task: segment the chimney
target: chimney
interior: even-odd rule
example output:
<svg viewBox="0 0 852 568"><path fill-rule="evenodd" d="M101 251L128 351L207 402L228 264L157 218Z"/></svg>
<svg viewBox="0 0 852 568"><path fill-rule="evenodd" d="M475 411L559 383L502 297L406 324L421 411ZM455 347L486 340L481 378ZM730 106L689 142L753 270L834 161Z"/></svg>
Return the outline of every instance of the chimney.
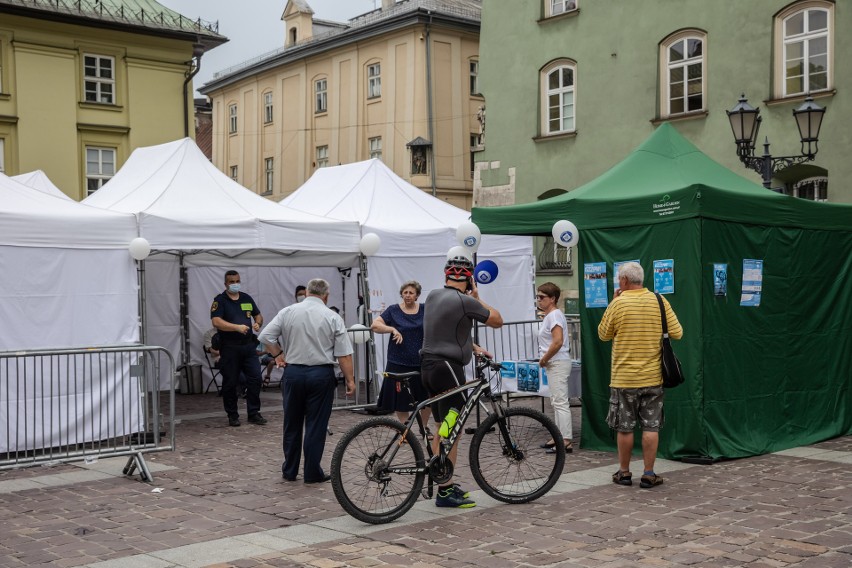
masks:
<svg viewBox="0 0 852 568"><path fill-rule="evenodd" d="M396 0L382 0L382 10L388 10L393 7L396 3Z"/></svg>

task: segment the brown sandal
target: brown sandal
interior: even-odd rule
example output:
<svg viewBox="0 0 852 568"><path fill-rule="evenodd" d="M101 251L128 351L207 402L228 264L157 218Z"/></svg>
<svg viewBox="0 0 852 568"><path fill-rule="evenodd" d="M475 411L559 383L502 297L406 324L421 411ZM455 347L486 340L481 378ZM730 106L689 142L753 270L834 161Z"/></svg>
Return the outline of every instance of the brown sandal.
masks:
<svg viewBox="0 0 852 568"><path fill-rule="evenodd" d="M632 486L632 473L628 471L623 471L619 470L612 475L612 479L614 483L626 486Z"/></svg>

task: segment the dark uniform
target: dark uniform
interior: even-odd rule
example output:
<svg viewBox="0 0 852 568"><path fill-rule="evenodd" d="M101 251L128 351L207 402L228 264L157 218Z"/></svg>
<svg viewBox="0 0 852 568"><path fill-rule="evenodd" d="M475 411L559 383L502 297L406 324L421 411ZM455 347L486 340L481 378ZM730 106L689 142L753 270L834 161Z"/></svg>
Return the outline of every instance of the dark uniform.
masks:
<svg viewBox="0 0 852 568"><path fill-rule="evenodd" d="M239 419L238 400L238 386L241 372L245 377L247 390L246 395L247 412L250 419L260 412L260 392L262 384L261 368L256 350L257 339L252 330L253 318L260 313L255 301L247 294L240 291L238 300L233 300L224 292L214 298L211 308L211 319L218 317L229 323L249 326L250 331L246 334L234 331L219 331L220 347L220 366L222 377L222 394L224 407L229 419Z"/></svg>

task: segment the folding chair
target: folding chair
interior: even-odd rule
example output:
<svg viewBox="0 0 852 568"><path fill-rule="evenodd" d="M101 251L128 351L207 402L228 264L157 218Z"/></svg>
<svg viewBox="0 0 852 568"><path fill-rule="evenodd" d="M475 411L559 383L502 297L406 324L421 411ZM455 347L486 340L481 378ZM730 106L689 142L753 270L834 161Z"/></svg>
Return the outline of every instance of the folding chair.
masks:
<svg viewBox="0 0 852 568"><path fill-rule="evenodd" d="M221 389L216 379L221 377L221 371L213 361L208 347L204 346L204 350L205 358L212 377L204 392L206 394L212 386L216 386L217 394L221 396Z"/></svg>

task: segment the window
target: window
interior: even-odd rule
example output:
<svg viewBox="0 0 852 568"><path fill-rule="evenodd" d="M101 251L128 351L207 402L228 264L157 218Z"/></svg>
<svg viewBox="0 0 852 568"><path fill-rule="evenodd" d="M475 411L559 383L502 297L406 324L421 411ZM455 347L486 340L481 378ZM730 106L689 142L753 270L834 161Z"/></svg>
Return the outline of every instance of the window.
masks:
<svg viewBox="0 0 852 568"><path fill-rule="evenodd" d="M268 92L264 94L264 123L268 124L273 122L273 92Z"/></svg>
<svg viewBox="0 0 852 568"><path fill-rule="evenodd" d="M828 181L828 177L822 176L817 177L813 177L801 180L792 185L792 194L796 197L816 201L823 202L827 201Z"/></svg>
<svg viewBox="0 0 852 568"><path fill-rule="evenodd" d="M115 174L116 154L116 149L110 148L86 147L86 171L87 195L90 195L105 184Z"/></svg>
<svg viewBox="0 0 852 568"><path fill-rule="evenodd" d="M368 142L369 142L370 159L376 158L382 160L382 137L375 137L373 138L369 138Z"/></svg>
<svg viewBox="0 0 852 568"><path fill-rule="evenodd" d="M705 110L705 81L704 64L706 39L704 34L693 31L680 32L661 43L661 58L665 66L661 75L664 79L664 100L662 115L667 116Z"/></svg>
<svg viewBox="0 0 852 568"><path fill-rule="evenodd" d="M231 166L230 169L230 177L233 181L238 182L238 166Z"/></svg>
<svg viewBox="0 0 852 568"><path fill-rule="evenodd" d="M114 104L114 89L115 85L114 70L114 57L84 54L84 83L85 101L90 102L110 104Z"/></svg>
<svg viewBox="0 0 852 568"><path fill-rule="evenodd" d="M476 60L471 60L469 63L469 91L470 95L480 96L478 84L478 74L479 62Z"/></svg>
<svg viewBox="0 0 852 568"><path fill-rule="evenodd" d="M575 131L575 65L564 60L552 63L542 70L542 107L543 111L542 124L543 135L552 135L573 132Z"/></svg>
<svg viewBox="0 0 852 568"><path fill-rule="evenodd" d="M326 145L316 147L316 168L322 168L328 166L328 146Z"/></svg>
<svg viewBox="0 0 852 568"><path fill-rule="evenodd" d="M0 173L5 172L5 139L0 138Z"/></svg>
<svg viewBox="0 0 852 568"><path fill-rule="evenodd" d="M232 103L229 107L229 134L233 134L237 133L238 122L237 109L237 105Z"/></svg>
<svg viewBox="0 0 852 568"><path fill-rule="evenodd" d="M381 96L381 63L375 63L377 64L368 65L367 69L368 81L368 98L376 98Z"/></svg>
<svg viewBox="0 0 852 568"><path fill-rule="evenodd" d="M316 81L315 82L315 113L322 113L327 112L327 79L321 79Z"/></svg>
<svg viewBox="0 0 852 568"><path fill-rule="evenodd" d="M791 11L782 12L779 16L782 44L782 82L781 91L784 96L794 96L828 89L831 84L832 69L831 36L833 5L826 2L806 2L804 9L800 3Z"/></svg>
<svg viewBox="0 0 852 568"><path fill-rule="evenodd" d="M265 188L264 195L273 194L274 170L274 158L265 158Z"/></svg>
<svg viewBox="0 0 852 568"><path fill-rule="evenodd" d="M481 150L480 143L480 135L471 133L470 136L470 148L469 152L470 160L470 177L473 178L475 169L475 156L476 152Z"/></svg>
<svg viewBox="0 0 852 568"><path fill-rule="evenodd" d="M545 0L549 5L549 11L548 16L556 16L577 9L577 0Z"/></svg>

